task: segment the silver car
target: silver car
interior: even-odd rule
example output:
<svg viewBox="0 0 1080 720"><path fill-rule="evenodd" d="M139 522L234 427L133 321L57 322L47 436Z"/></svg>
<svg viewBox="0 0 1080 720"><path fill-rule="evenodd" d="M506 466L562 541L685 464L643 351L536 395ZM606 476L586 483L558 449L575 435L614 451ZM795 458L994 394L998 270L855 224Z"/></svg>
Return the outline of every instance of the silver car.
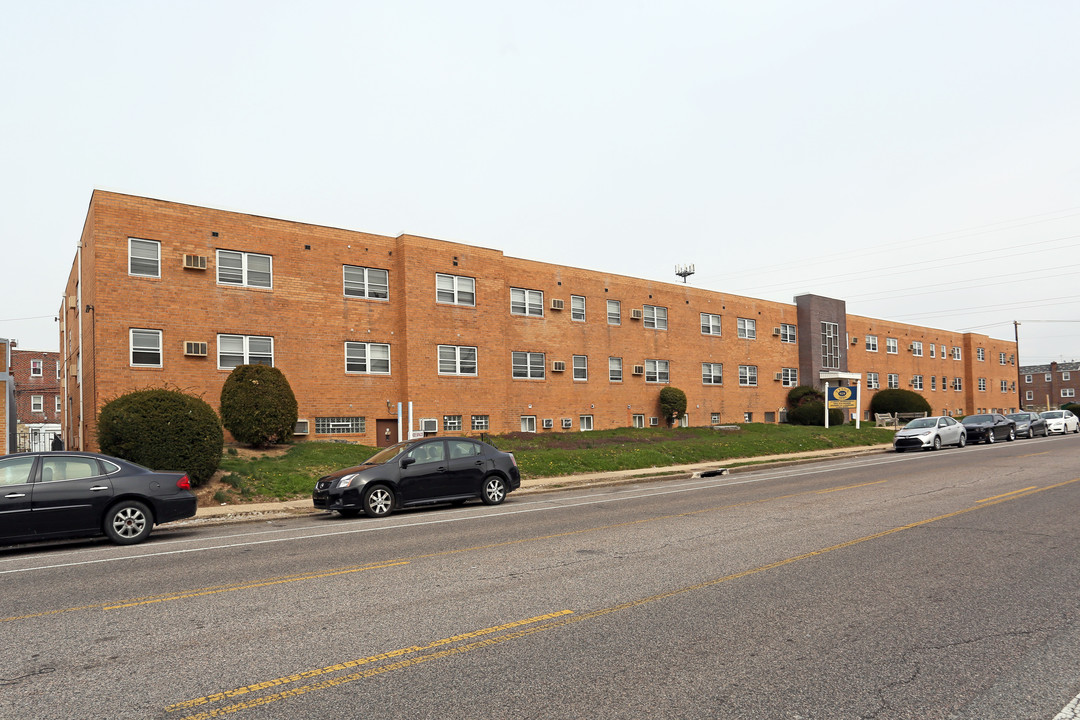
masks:
<svg viewBox="0 0 1080 720"><path fill-rule="evenodd" d="M955 445L961 448L965 446L967 441L967 434L965 428L953 418L946 416L918 418L911 421L896 433L893 444L895 452L902 452L908 449L929 449L938 450L944 445Z"/></svg>
<svg viewBox="0 0 1080 720"><path fill-rule="evenodd" d="M1075 414L1068 410L1049 410L1041 413L1041 416L1046 420L1048 429L1050 433L1062 433L1071 432L1075 433L1080 432L1080 421Z"/></svg>

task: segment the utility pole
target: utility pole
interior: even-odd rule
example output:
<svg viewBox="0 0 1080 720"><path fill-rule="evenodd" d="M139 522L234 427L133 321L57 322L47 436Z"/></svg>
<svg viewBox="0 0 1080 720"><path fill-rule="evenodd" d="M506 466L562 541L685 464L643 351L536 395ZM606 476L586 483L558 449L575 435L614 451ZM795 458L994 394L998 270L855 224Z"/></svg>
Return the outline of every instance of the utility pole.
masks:
<svg viewBox="0 0 1080 720"><path fill-rule="evenodd" d="M1022 387L1020 381L1020 369L1019 346L1018 328L1020 324L1019 322L1014 320L1014 334L1016 349L1015 363L1016 373L1016 381L1018 409L1022 410L1024 409L1023 398L1021 397Z"/></svg>

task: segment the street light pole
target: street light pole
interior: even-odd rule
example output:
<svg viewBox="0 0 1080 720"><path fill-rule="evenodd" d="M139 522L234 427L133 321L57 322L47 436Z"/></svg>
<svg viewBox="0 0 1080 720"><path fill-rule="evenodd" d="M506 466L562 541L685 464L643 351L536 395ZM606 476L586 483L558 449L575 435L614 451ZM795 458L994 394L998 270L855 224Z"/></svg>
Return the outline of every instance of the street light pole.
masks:
<svg viewBox="0 0 1080 720"><path fill-rule="evenodd" d="M1023 411L1024 407L1023 400L1020 395L1021 394L1020 371L1019 345L1018 330L1020 323L1014 320L1014 334L1016 350L1016 359L1015 363L1016 373L1016 381L1018 409Z"/></svg>

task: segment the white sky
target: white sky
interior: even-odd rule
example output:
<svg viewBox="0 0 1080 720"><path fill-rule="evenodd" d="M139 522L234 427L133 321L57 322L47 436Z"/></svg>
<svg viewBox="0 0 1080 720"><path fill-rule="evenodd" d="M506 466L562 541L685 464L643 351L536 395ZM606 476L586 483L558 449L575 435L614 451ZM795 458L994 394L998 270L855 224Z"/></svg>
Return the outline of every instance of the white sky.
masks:
<svg viewBox="0 0 1080 720"><path fill-rule="evenodd" d="M1080 359L1080 79L1080 3L1070 0L799 0L451 2L113 1L0 0L0 242L0 337L17 338L24 349L57 349L57 313L93 188L388 235L405 232L498 249L514 256L676 283L675 264L695 264L695 286L784 302L808 292L846 299L849 313L1009 338L1018 319L1023 364Z"/></svg>

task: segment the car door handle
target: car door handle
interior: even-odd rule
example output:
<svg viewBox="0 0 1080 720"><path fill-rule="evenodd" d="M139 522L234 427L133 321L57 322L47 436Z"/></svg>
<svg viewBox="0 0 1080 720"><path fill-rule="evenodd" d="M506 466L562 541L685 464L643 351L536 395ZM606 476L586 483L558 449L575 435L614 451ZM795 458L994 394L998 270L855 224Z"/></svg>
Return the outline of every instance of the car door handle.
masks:
<svg viewBox="0 0 1080 720"><path fill-rule="evenodd" d="M483 465L483 461L482 460L478 460L474 463L478 466L482 466Z"/></svg>
<svg viewBox="0 0 1080 720"><path fill-rule="evenodd" d="M19 498L27 496L23 493L12 493L4 496L6 497L4 498Z"/></svg>
<svg viewBox="0 0 1080 720"><path fill-rule="evenodd" d="M441 466L437 468L438 472L446 472L447 470L448 469L444 466Z"/></svg>
<svg viewBox="0 0 1080 720"><path fill-rule="evenodd" d="M101 491L111 489L107 486L95 486L90 488L91 491Z"/></svg>

